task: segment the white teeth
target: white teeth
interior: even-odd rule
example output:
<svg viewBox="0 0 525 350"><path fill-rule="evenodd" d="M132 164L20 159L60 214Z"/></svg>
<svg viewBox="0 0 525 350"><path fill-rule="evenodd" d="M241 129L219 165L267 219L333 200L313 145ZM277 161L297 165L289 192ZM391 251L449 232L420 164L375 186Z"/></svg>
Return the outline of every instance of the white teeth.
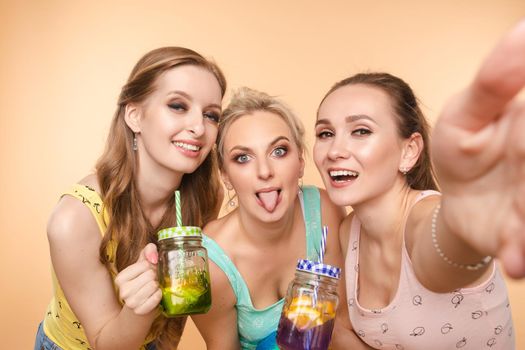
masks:
<svg viewBox="0 0 525 350"><path fill-rule="evenodd" d="M178 147L188 150L193 151L199 151L201 147L194 145L189 144L181 142L174 142L174 144Z"/></svg>
<svg viewBox="0 0 525 350"><path fill-rule="evenodd" d="M329 173L331 177L340 176L357 176L358 174L358 173L353 171L347 170L332 170L334 171L330 171Z"/></svg>

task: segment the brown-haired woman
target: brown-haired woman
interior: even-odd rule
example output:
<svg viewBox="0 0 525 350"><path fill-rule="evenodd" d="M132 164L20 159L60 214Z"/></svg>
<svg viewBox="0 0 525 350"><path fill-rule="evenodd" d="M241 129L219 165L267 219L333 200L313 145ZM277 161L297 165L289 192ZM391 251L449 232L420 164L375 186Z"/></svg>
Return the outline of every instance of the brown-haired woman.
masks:
<svg viewBox="0 0 525 350"><path fill-rule="evenodd" d="M184 223L201 226L217 216L222 196L212 149L216 139L226 81L220 69L213 63L194 51L179 47L164 47L149 52L138 61L121 91L104 152L96 165L96 172L84 178L63 195L49 220L47 229L53 268L54 295L37 335L35 349L54 349L58 346L65 349L176 349L186 318L168 320L159 315L157 309L161 296L156 275L156 233L159 229L175 225L174 190L181 190Z"/></svg>
<svg viewBox="0 0 525 350"><path fill-rule="evenodd" d="M432 141L432 158L441 187L441 193L437 192L430 159L427 126L411 88L401 79L387 73L364 73L339 81L325 96L318 110L314 158L331 200L338 205L352 205L353 211L341 224L339 237L345 254L346 293L351 324L362 343L352 349L478 349L485 348L510 350L515 348L514 329L505 281L499 267L492 257L497 255L508 272L517 277L525 275L524 152L524 105L512 99L525 85L525 22L522 22L491 55L469 88L452 100L437 123Z"/></svg>

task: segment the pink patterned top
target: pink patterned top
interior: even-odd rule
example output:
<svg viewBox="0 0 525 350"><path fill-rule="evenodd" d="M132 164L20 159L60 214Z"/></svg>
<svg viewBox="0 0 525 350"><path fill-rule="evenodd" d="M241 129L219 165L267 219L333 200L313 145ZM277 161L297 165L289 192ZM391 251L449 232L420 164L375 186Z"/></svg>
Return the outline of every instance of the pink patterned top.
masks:
<svg viewBox="0 0 525 350"><path fill-rule="evenodd" d="M347 297L350 318L355 331L362 340L375 349L414 350L443 350L454 349L471 350L489 349L494 350L501 349L508 350L515 349L514 333L511 312L505 283L496 263L493 263L493 271L488 279L476 287L459 289L450 293L437 293L430 291L419 283L412 268L412 264L404 243L402 252L401 267L397 292L390 304L383 308L373 310L362 307L358 301L359 292L358 279L359 245L361 224L355 216L351 224L349 244L345 264ZM434 191L423 191L413 204L430 195L440 195Z"/></svg>

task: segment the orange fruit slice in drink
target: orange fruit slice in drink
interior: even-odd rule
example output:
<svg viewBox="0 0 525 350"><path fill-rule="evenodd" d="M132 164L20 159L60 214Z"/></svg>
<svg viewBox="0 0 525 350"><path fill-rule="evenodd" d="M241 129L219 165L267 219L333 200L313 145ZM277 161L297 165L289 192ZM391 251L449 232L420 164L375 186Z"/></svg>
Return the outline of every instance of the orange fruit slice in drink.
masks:
<svg viewBox="0 0 525 350"><path fill-rule="evenodd" d="M322 324L321 313L317 310L310 307L296 307L292 309L289 309L286 316L296 327L302 330L305 330Z"/></svg>

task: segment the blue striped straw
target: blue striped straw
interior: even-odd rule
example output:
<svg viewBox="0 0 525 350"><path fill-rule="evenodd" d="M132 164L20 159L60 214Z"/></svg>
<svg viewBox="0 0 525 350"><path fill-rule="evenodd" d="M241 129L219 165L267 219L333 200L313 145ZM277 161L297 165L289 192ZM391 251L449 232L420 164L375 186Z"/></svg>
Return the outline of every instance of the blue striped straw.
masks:
<svg viewBox="0 0 525 350"><path fill-rule="evenodd" d="M322 231L322 236L321 245L319 253L319 263L323 263L324 259L324 255L326 250L326 243L328 228L327 226L323 226Z"/></svg>
<svg viewBox="0 0 525 350"><path fill-rule="evenodd" d="M177 190L175 192L175 198L176 216L176 223L178 227L182 226L181 204L180 193L180 192L181 191Z"/></svg>

